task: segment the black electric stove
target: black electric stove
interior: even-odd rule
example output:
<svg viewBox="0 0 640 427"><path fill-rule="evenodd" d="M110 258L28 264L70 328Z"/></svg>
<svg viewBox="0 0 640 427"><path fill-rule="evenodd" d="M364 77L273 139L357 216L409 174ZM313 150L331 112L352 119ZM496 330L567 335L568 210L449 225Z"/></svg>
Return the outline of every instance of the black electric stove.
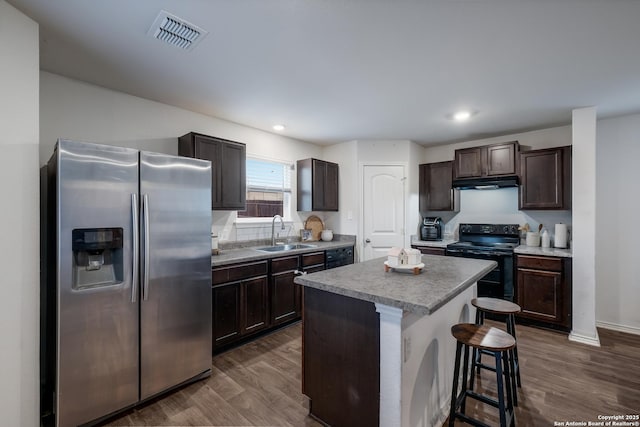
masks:
<svg viewBox="0 0 640 427"><path fill-rule="evenodd" d="M498 266L478 281L478 296L499 298L513 301L514 293L514 249L519 243L519 233L517 224L471 224L465 223L459 225L459 241L446 246L446 255L460 257L493 260L497 262Z"/></svg>

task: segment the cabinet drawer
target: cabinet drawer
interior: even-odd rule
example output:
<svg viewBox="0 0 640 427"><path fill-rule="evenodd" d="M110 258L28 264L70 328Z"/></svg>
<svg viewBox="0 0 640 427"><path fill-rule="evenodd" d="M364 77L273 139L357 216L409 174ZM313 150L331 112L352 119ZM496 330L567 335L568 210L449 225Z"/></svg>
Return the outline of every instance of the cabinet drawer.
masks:
<svg viewBox="0 0 640 427"><path fill-rule="evenodd" d="M561 258L538 256L529 256L517 255L517 266L520 268L527 268L562 272L563 262Z"/></svg>
<svg viewBox="0 0 640 427"><path fill-rule="evenodd" d="M419 246L412 246L412 248L418 249L420 250L422 254L437 255L444 256L445 254L445 249L443 248L429 247L423 246L417 247Z"/></svg>
<svg viewBox="0 0 640 427"><path fill-rule="evenodd" d="M324 252L317 252L315 253L304 254L301 256L302 260L302 265L303 267L320 264L324 264L325 260L325 256Z"/></svg>
<svg viewBox="0 0 640 427"><path fill-rule="evenodd" d="M257 262L224 267L214 268L212 271L212 284L215 285L223 283L236 281L252 277L264 275L268 274L268 263L266 260Z"/></svg>
<svg viewBox="0 0 640 427"><path fill-rule="evenodd" d="M298 258L297 254L296 256L285 257L281 258L273 259L271 261L271 270L272 274L298 269Z"/></svg>

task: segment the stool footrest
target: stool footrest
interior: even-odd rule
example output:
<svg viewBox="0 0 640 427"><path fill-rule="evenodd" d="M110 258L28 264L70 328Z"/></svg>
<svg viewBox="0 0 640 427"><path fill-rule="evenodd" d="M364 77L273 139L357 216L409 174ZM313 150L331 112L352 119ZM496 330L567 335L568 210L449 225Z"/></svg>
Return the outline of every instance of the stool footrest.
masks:
<svg viewBox="0 0 640 427"><path fill-rule="evenodd" d="M481 368L486 369L491 371L496 372L496 370L494 366L490 366L482 363L476 363L476 368Z"/></svg>
<svg viewBox="0 0 640 427"><path fill-rule="evenodd" d="M462 413L458 412L456 412L454 417L461 419L465 422L474 426L479 427L491 427L491 426L475 419L469 417Z"/></svg>
<svg viewBox="0 0 640 427"><path fill-rule="evenodd" d="M488 404L497 408L499 408L499 403L498 401L481 394L476 393L472 391L467 390L466 392L467 396L473 398L482 402Z"/></svg>

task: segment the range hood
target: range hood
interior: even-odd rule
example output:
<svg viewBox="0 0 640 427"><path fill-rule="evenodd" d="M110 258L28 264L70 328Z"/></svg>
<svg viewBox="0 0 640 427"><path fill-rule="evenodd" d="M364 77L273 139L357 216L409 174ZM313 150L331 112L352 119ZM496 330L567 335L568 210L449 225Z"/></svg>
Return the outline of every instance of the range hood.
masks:
<svg viewBox="0 0 640 427"><path fill-rule="evenodd" d="M514 187L518 187L519 183L518 176L512 175L513 176L491 177L461 179L453 180L452 187L463 190L466 189L474 189L481 190Z"/></svg>

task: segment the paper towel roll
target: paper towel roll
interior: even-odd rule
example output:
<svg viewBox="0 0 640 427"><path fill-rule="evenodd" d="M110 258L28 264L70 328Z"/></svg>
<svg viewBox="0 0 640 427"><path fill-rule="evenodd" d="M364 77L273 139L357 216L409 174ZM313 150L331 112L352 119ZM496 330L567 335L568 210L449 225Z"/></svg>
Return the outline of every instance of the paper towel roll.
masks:
<svg viewBox="0 0 640 427"><path fill-rule="evenodd" d="M554 247L559 248L567 248L567 242L568 234L567 225L561 223L559 224L555 224L555 232Z"/></svg>

